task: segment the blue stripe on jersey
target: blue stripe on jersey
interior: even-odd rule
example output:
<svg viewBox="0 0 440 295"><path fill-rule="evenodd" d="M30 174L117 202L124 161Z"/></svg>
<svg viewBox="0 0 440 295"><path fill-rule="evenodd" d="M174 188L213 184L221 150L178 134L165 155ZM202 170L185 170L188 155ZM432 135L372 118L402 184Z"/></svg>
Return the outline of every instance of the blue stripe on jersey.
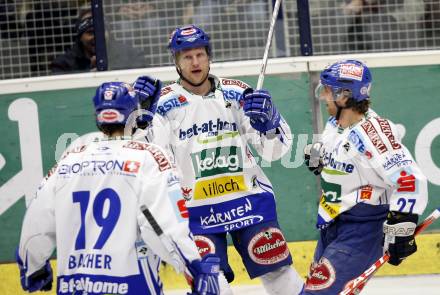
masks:
<svg viewBox="0 0 440 295"><path fill-rule="evenodd" d="M219 233L233 231L266 221L276 220L277 217L274 197L272 193L268 192L264 192L216 204L193 207L188 207L190 227L193 234L198 234Z"/></svg>

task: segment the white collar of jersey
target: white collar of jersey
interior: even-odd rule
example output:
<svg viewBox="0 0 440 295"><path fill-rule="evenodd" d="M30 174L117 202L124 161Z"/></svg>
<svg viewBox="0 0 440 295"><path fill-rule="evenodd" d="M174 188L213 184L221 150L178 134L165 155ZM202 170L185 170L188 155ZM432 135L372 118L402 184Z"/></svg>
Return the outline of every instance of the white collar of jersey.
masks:
<svg viewBox="0 0 440 295"><path fill-rule="evenodd" d="M122 140L133 140L133 137L131 136L114 136L110 137L106 135L104 135L104 137L100 139L97 139L97 141L105 141Z"/></svg>
<svg viewBox="0 0 440 295"><path fill-rule="evenodd" d="M208 80L211 81L211 88L209 92L205 95L198 95L205 99L210 99L215 98L215 94L216 90L220 90L221 92L221 86L220 79L217 77L211 74L208 75ZM175 82L179 85L186 91L190 94L193 95L197 95L185 88L181 83L181 78L180 78Z"/></svg>

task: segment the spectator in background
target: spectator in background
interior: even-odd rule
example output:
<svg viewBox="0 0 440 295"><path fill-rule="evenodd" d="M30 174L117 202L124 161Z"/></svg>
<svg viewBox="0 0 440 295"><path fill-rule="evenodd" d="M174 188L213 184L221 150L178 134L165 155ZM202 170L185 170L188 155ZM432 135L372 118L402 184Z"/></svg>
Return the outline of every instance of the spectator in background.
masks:
<svg viewBox="0 0 440 295"><path fill-rule="evenodd" d="M72 48L62 55L58 56L52 63L50 67L53 74L57 74L79 72L96 71L96 60L95 41L93 19L91 9L88 8L80 12L78 19L75 26L76 40ZM143 52L114 39L110 34L106 33L107 53L109 68L111 70L137 68L147 66L145 57Z"/></svg>

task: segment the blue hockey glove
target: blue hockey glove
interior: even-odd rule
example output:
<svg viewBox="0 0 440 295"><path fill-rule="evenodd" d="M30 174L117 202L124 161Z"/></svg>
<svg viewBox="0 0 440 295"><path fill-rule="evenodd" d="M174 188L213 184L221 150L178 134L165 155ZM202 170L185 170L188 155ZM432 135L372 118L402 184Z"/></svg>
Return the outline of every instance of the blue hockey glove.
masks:
<svg viewBox="0 0 440 295"><path fill-rule="evenodd" d="M267 90L254 90L251 88L247 88L243 93L243 109L246 116L250 117L250 122L252 127L257 130L261 132L266 132L274 129L280 126L280 115L273 103L271 96Z"/></svg>
<svg viewBox="0 0 440 295"><path fill-rule="evenodd" d="M322 158L323 158L323 153L322 144L321 142L317 142L313 144L308 144L304 149L304 157L305 161L304 162L308 169L316 175L320 175L324 166Z"/></svg>
<svg viewBox="0 0 440 295"><path fill-rule="evenodd" d="M419 215L408 213L403 213L392 211L390 211L383 226L384 234L384 251L388 251L390 256L389 263L396 266L400 264L404 259L417 251L417 245L414 237Z"/></svg>
<svg viewBox="0 0 440 295"><path fill-rule="evenodd" d="M188 293L188 295L213 295L220 294L220 289L218 279L220 258L213 254L207 254L200 260L196 260L192 261L188 267L190 272L193 277L193 287L192 293Z"/></svg>
<svg viewBox="0 0 440 295"><path fill-rule="evenodd" d="M53 275L52 274L52 268L47 260L45 266L31 275L32 276L26 277L27 268L21 259L18 254L18 247L16 253L16 260L18 264L20 272L20 279L23 290L30 292L43 291L50 291L52 288Z"/></svg>
<svg viewBox="0 0 440 295"><path fill-rule="evenodd" d="M151 113L143 114L138 118L138 126L142 128L146 126L152 120L154 115L156 111L157 105L160 95L162 84L160 80L152 78L148 76L142 76L138 77L133 86L134 89L137 95L142 109Z"/></svg>

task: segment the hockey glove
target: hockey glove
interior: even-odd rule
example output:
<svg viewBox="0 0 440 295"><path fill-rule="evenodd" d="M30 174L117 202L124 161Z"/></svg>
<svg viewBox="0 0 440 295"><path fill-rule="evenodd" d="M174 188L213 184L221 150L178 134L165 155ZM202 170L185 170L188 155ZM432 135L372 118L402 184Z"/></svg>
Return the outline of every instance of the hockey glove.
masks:
<svg viewBox="0 0 440 295"><path fill-rule="evenodd" d="M280 126L280 114L274 105L271 96L267 90L254 90L251 88L247 88L243 93L243 108L245 115L249 117L251 126L258 131L263 132L263 133L276 128Z"/></svg>
<svg viewBox="0 0 440 295"><path fill-rule="evenodd" d="M219 268L220 258L213 254L207 254L200 260L196 260L192 261L188 267L190 272L193 277L192 289L192 293L188 293L188 295L213 295L220 294L220 289L218 280L219 272Z"/></svg>
<svg viewBox="0 0 440 295"><path fill-rule="evenodd" d="M157 105L160 95L162 84L160 80L152 78L148 76L142 76L138 77L133 86L136 94L138 97L142 110L149 111L143 113L138 119L138 127L142 128L146 127L153 117L156 111Z"/></svg>
<svg viewBox="0 0 440 295"><path fill-rule="evenodd" d="M45 265L39 270L34 273L28 277L26 277L27 268L21 259L18 253L18 247L16 253L16 260L18 264L20 272L20 279L23 290L30 292L43 291L50 291L52 288L53 275L52 274L52 269L48 261L46 261Z"/></svg>
<svg viewBox="0 0 440 295"><path fill-rule="evenodd" d="M404 259L417 251L417 247L414 235L418 220L418 215L409 213L403 213L392 211L390 211L385 222L383 227L384 235L384 251L388 251L390 256L389 263L396 266L400 264Z"/></svg>
<svg viewBox="0 0 440 295"><path fill-rule="evenodd" d="M317 142L313 144L308 144L304 149L304 154L305 164L311 172L312 172L316 175L320 175L324 166L322 159L322 153L323 151L321 142Z"/></svg>

